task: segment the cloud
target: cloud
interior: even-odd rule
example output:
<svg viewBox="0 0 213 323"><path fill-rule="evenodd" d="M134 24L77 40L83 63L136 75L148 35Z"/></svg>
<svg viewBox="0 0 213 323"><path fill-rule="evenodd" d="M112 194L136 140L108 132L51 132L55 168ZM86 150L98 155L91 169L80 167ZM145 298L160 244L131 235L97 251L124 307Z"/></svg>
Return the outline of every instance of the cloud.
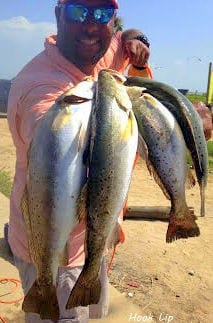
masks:
<svg viewBox="0 0 213 323"><path fill-rule="evenodd" d="M45 22L41 22L33 23L29 21L24 17L23 16L19 16L17 17L12 17L12 18L8 20L4 20L0 21L0 32L7 31L5 32L16 31L14 32L23 31L29 32L48 31L53 31L53 28L55 31L55 25L51 23Z"/></svg>
<svg viewBox="0 0 213 323"><path fill-rule="evenodd" d="M15 76L26 63L41 51L43 50L43 46L44 40L48 35L56 32L56 28L55 24L50 23L46 22L37 22L35 23L31 22L22 16L14 17L8 20L0 20L0 50L1 54L0 67L0 78L5 78L9 79Z"/></svg>

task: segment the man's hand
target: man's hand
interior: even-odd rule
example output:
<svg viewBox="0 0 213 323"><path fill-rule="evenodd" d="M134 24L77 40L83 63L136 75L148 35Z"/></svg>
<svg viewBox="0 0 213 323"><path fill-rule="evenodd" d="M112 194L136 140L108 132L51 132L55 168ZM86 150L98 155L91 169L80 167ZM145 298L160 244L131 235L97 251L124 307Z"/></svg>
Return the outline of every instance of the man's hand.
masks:
<svg viewBox="0 0 213 323"><path fill-rule="evenodd" d="M124 47L130 60L130 64L131 64L138 67L142 67L146 64L148 60L150 55L150 51L148 47L140 41L136 39L132 39L130 40L126 40L123 45L124 45Z"/></svg>
<svg viewBox="0 0 213 323"><path fill-rule="evenodd" d="M137 67L143 67L148 61L150 54L149 46L149 42L147 38L141 31L134 29L128 29L122 33L122 42L124 49L125 49L130 61L129 63ZM146 46L146 41L145 43L139 39L135 39L138 37L144 37L146 40L148 44Z"/></svg>

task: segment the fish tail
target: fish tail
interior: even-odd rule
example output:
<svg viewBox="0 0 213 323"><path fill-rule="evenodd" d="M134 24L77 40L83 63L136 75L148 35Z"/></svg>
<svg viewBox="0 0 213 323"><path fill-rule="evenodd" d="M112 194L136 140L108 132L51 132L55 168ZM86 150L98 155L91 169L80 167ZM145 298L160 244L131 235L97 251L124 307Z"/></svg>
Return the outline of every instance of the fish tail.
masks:
<svg viewBox="0 0 213 323"><path fill-rule="evenodd" d="M59 307L56 292L56 287L52 285L47 288L47 293L43 292L42 288L39 285L37 281L36 280L31 288L24 298L23 305L22 303L22 308L24 312L38 313L39 314L41 319L43 320L45 319L49 319L53 321L53 322L57 322L59 318Z"/></svg>
<svg viewBox="0 0 213 323"><path fill-rule="evenodd" d="M205 215L205 185L204 181L201 181L200 186L200 190L201 204L201 208L200 213L201 217L204 217Z"/></svg>
<svg viewBox="0 0 213 323"><path fill-rule="evenodd" d="M200 231L198 226L195 221L196 217L193 210L189 209L186 205L185 210L182 210L181 215L179 212L179 216L175 214L174 210L171 210L170 214L169 225L167 231L166 238L166 242L169 243L175 240L183 238L186 239L190 237L200 236Z"/></svg>
<svg viewBox="0 0 213 323"><path fill-rule="evenodd" d="M67 303L66 308L67 309L69 309L80 306L87 306L91 304L97 304L99 301L101 293L101 283L99 277L94 280L87 283L84 276L85 276L83 272L82 272L77 281L73 289L72 290Z"/></svg>

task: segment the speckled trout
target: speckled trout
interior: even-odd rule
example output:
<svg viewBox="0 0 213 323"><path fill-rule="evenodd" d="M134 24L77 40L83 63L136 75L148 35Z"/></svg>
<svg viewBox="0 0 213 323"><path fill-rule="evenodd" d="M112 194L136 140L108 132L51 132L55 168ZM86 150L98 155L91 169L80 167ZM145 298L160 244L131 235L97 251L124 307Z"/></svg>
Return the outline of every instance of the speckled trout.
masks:
<svg viewBox="0 0 213 323"><path fill-rule="evenodd" d="M201 216L205 216L205 188L207 183L208 167L208 154L207 147L202 124L201 119L199 115L191 102L181 93L177 90L170 86L166 84L145 78L137 77L129 77L125 83L126 85L131 86L136 86L145 87L147 93L149 93L161 102L174 116L179 124L181 129L188 149L191 155L195 170L197 178L198 183L200 187L201 201Z"/></svg>
<svg viewBox="0 0 213 323"><path fill-rule="evenodd" d="M126 199L129 187L137 148L138 134L137 122L132 111L132 105L126 90L117 76L106 70L102 70L99 74L97 84L96 97L92 119L90 158L88 182L82 192L82 200L86 199L86 221L87 225L86 244L86 258L84 267L72 291L67 304L67 308L79 306L85 306L98 303L101 291L101 286L99 278L99 272L102 259L105 248L117 223L118 217Z"/></svg>
<svg viewBox="0 0 213 323"><path fill-rule="evenodd" d="M25 297L23 303L23 310L26 312L32 312L39 313L42 319L50 319L56 323L59 318L59 308L56 293L56 278L59 265L67 265L67 254L66 245L70 232L75 226L78 220L77 213L76 202L81 189L85 182L86 176L86 168L83 162L83 155L89 136L89 129L88 125L91 113L93 92L93 81L89 79L84 81L61 96L42 118L37 127L28 154L28 168L27 183L22 200L21 207L24 219L26 223L29 245L29 249L31 260L36 269L37 277L35 282ZM82 102L82 104L75 105L75 102ZM81 94L80 98L79 87L81 88ZM82 86L86 90L82 92Z"/></svg>
<svg viewBox="0 0 213 323"><path fill-rule="evenodd" d="M139 134L141 135L147 146L148 155L146 160L149 171L153 174L156 181L160 186L165 194L171 201L171 207L168 230L166 236L166 241L171 242L177 239L197 236L201 233L195 221L196 217L192 212L187 205L185 194L185 186L187 175L186 152L186 148L182 132L176 120L169 110L156 99L147 93L137 96L137 88L129 88L128 92L131 98L134 112L138 123ZM141 92L139 88L139 93Z"/></svg>

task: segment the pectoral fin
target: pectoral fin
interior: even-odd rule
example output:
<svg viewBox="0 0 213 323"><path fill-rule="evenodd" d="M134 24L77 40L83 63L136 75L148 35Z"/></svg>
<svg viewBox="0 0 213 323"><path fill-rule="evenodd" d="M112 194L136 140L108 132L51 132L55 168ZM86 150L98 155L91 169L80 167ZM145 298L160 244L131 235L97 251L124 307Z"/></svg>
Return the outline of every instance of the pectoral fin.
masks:
<svg viewBox="0 0 213 323"><path fill-rule="evenodd" d="M138 144L137 151L142 159L146 161L148 160L148 148L142 136L139 133L138 138Z"/></svg>
<svg viewBox="0 0 213 323"><path fill-rule="evenodd" d="M52 125L52 129L53 131L57 131L61 129L68 124L69 121L72 114L70 109L67 107L65 107L59 112L53 121Z"/></svg>
<svg viewBox="0 0 213 323"><path fill-rule="evenodd" d="M130 138L130 137L134 136L134 135L136 132L138 128L137 127L137 123L134 116L133 112L130 109L128 119L126 125L126 126L121 136L121 140L125 141L127 142Z"/></svg>

